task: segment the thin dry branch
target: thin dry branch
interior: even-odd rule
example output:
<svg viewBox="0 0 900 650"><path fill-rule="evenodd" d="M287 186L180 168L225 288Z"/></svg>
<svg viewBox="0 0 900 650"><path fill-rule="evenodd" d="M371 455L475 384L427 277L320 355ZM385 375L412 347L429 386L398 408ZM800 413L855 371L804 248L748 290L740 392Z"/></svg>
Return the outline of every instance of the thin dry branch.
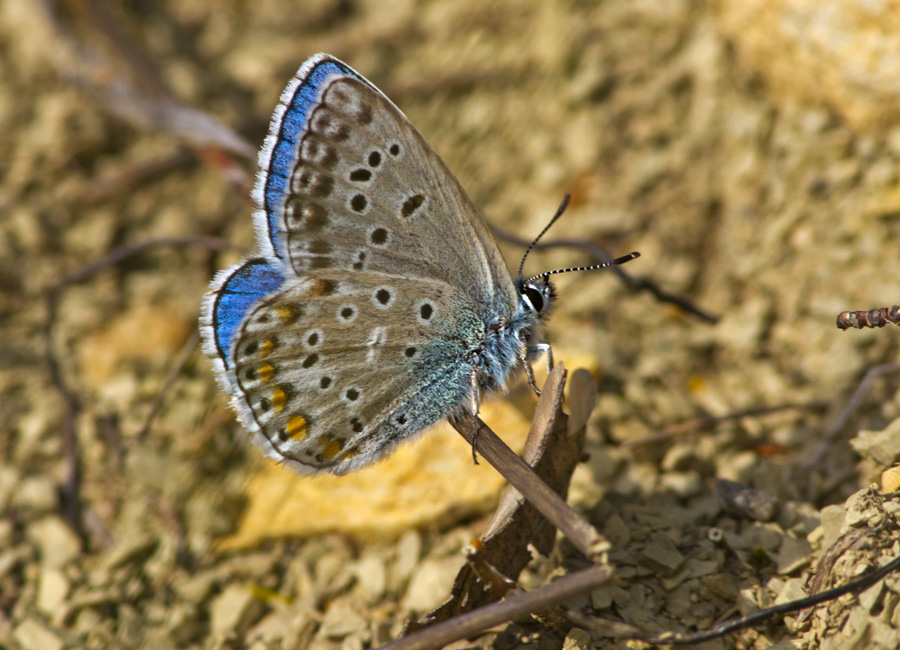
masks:
<svg viewBox="0 0 900 650"><path fill-rule="evenodd" d="M418 621L410 623L403 634L408 634L501 599L514 588L521 572L533 559L535 553L547 556L553 548L556 538L556 528L513 487L509 486L503 493L487 530L481 538L473 542L465 565L460 569L449 597L444 603ZM573 415L569 417L536 417L521 457L553 491L565 498L573 472L584 455L585 426L597 398L596 380L587 370L579 369L572 373L569 383L569 408ZM549 383L545 390L555 390Z"/></svg>
<svg viewBox="0 0 900 650"><path fill-rule="evenodd" d="M495 626L534 612L547 610L578 596L588 593L604 585L613 578L613 568L607 565L597 565L561 578L549 584L528 592L519 592L500 602L480 608L382 646L380 650L427 650L440 648L455 641L467 638Z"/></svg>
<svg viewBox="0 0 900 650"><path fill-rule="evenodd" d="M592 560L602 562L605 554L610 548L608 541L543 481L536 475L529 465L518 456L481 420L477 418L477 451L514 487L583 553ZM562 364L558 364L546 381L536 409L532 427L551 429L555 426L566 427L565 415L561 410L565 377L565 370ZM464 415L451 422L455 429L471 444L473 440L474 427L471 415Z"/></svg>

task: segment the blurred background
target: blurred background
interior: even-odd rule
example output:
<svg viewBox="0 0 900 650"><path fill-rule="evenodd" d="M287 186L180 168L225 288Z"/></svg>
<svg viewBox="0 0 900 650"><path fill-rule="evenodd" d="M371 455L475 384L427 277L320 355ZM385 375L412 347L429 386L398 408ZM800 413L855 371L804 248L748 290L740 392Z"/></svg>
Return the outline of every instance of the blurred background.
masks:
<svg viewBox="0 0 900 650"><path fill-rule="evenodd" d="M896 360L900 332L890 329L840 332L833 325L838 311L894 305L900 212L900 2L785 0L558 1L192 0L4 0L0 5L0 509L0 645L21 648L357 648L378 646L446 597L467 540L480 534L501 487L483 466L472 476L372 468L361 478L299 479L264 462L234 420L195 341L199 303L214 272L254 250L249 198L257 151L283 86L310 54L327 51L356 68L397 104L443 157L490 223L523 239L535 236L570 192L570 209L547 238L643 255L623 268L628 278L605 272L563 275L549 335L559 360L594 372L601 395L586 435L590 458L576 473L569 500L612 538L624 583L575 603L587 611L656 629L699 628L791 593L824 549L823 518L900 458L900 435L893 434L900 374L884 371L849 417L840 418L867 369ZM770 495L779 506L765 522L725 513L716 497L715 478L734 480ZM710 647L764 647L797 638L815 644L823 629L786 622L748 631ZM527 428L534 397L516 387L492 424L500 436ZM529 257L526 273L596 261L583 247L555 247ZM526 586L541 585L576 553L564 544L522 578ZM528 639L528 630L514 625L472 643L510 648ZM671 567L646 559L651 543L676 551ZM710 527L729 531L729 549L716 548L707 538ZM573 634L568 642L619 648L613 640ZM449 433L426 436L446 440L470 464L469 450ZM513 270L523 246L501 243ZM877 623L896 632L898 617L892 608Z"/></svg>

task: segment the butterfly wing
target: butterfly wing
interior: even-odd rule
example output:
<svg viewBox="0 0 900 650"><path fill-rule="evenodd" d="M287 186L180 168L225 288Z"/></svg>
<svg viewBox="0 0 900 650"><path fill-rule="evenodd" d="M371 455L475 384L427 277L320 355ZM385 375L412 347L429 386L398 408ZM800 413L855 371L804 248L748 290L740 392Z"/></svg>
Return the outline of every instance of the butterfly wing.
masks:
<svg viewBox="0 0 900 650"><path fill-rule="evenodd" d="M451 413L470 394L476 369L472 351L484 340L491 321L513 316L519 300L505 263L486 225L454 176L409 121L385 96L346 65L324 54L307 61L282 95L260 156L260 171L253 196L257 206L254 217L262 257L249 260L220 274L208 293L200 320L205 352L213 358L221 383L232 395L238 418L267 454L306 474L321 470L340 474L374 461L406 439ZM515 363L517 342L507 345L504 369Z"/></svg>
<svg viewBox="0 0 900 650"><path fill-rule="evenodd" d="M390 452L396 445L441 419L470 392L473 367L464 354L472 343L484 335L484 328L469 298L441 280L384 274L380 272L316 271L303 278L287 281L282 290L255 303L236 333L230 382L239 389L235 405L244 425L268 455L304 473L323 470L341 474L364 465Z"/></svg>
<svg viewBox="0 0 900 650"><path fill-rule="evenodd" d="M518 306L518 297L503 258L484 221L453 174L400 110L383 94L346 65L326 55L318 55L305 64L282 97L261 157L261 175L254 195L261 208L257 218L265 239L297 276L326 268L365 270L441 279L469 294L476 305L508 315Z"/></svg>

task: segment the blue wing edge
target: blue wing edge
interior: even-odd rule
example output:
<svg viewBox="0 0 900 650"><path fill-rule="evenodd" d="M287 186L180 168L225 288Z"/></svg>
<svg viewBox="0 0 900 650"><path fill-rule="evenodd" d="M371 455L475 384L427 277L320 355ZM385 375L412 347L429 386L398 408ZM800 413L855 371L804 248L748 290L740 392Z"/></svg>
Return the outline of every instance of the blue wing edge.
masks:
<svg viewBox="0 0 900 650"><path fill-rule="evenodd" d="M254 203L253 221L260 250L263 256L272 259L284 260L282 220L285 197L289 194L289 181L296 160L298 144L306 130L311 110L319 100L320 92L334 76L351 76L368 83L364 78L347 65L327 54L319 53L307 59L284 89L272 116L268 133L258 155L258 171L254 188L251 195Z"/></svg>

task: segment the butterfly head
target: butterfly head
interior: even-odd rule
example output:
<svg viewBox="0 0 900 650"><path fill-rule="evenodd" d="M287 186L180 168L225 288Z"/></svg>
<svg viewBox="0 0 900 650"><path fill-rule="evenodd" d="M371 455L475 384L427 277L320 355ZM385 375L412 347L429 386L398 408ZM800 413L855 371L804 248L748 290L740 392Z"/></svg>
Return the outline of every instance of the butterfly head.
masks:
<svg viewBox="0 0 900 650"><path fill-rule="evenodd" d="M557 295L556 287L550 281L548 276L538 276L531 278L518 278L515 284L520 298L520 302L525 312L531 314L540 320L546 319L550 312Z"/></svg>

